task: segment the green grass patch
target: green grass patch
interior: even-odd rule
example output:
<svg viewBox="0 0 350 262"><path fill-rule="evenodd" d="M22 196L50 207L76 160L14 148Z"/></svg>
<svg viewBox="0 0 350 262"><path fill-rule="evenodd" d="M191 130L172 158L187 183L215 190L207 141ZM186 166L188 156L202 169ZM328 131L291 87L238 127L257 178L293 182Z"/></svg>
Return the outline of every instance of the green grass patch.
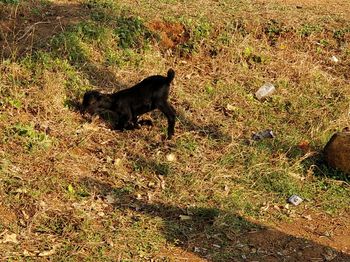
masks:
<svg viewBox="0 0 350 262"><path fill-rule="evenodd" d="M36 149L45 149L49 148L52 144L52 139L46 134L42 132L37 131L32 125L24 125L20 123L18 123L12 127L7 129L5 140L10 139L18 139L24 143L24 147L29 151L32 151Z"/></svg>

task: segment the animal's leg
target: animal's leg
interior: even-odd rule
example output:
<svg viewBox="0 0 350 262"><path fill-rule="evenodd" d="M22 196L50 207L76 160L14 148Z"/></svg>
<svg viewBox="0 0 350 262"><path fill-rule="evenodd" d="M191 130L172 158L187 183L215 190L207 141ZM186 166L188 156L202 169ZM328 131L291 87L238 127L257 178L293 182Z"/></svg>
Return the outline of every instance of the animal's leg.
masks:
<svg viewBox="0 0 350 262"><path fill-rule="evenodd" d="M140 125L139 125L137 116L133 116L132 119L132 124L131 124L133 128L135 128L139 129L140 127Z"/></svg>
<svg viewBox="0 0 350 262"><path fill-rule="evenodd" d="M165 101L166 102L161 103L158 105L158 109L163 113L164 113L167 118L168 122L168 139L172 139L171 138L174 134L175 122L176 114L175 110L169 103Z"/></svg>
<svg viewBox="0 0 350 262"><path fill-rule="evenodd" d="M122 130L126 129L130 127L130 122L132 119L132 117L130 113L128 112L123 112L118 115L118 120L116 124L117 129Z"/></svg>

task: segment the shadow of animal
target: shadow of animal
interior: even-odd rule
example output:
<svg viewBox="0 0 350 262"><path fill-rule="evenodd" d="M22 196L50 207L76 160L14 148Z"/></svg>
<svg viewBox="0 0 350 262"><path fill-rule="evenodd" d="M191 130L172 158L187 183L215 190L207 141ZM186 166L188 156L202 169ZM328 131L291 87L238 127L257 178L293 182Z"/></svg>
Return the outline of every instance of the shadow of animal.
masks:
<svg viewBox="0 0 350 262"><path fill-rule="evenodd" d="M113 209L117 212L127 210L129 216L131 211L134 219L144 216L162 219L163 223L160 231L166 239L168 244L176 246L186 252L191 253L199 259L203 259L214 262L235 261L309 261L316 257L322 259L330 254L334 257L331 261L349 261L350 255L335 249L301 237L295 237L278 229L248 220L240 215L234 210L223 210L219 208L194 206L188 207L165 203L160 201L138 198L125 187L116 187L111 184L92 177L82 177L79 182L92 195L104 199L108 196L113 199ZM164 254L160 253L155 257L162 260L168 259L176 261L177 255Z"/></svg>

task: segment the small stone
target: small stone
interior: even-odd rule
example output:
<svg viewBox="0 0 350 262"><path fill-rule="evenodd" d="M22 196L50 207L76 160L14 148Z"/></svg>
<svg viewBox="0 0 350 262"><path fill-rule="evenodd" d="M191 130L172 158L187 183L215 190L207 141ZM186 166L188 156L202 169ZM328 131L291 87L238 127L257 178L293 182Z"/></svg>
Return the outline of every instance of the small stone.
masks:
<svg viewBox="0 0 350 262"><path fill-rule="evenodd" d="M255 141L264 140L262 139L269 138L275 138L275 136L272 130L270 129L269 129L255 133L253 133L252 138Z"/></svg>
<svg viewBox="0 0 350 262"><path fill-rule="evenodd" d="M296 206L300 204L301 202L302 204L303 199L297 195L292 195L292 196L288 198L288 202Z"/></svg>
<svg viewBox="0 0 350 262"><path fill-rule="evenodd" d="M331 59L332 62L337 63L339 62L339 60L336 56L332 56Z"/></svg>
<svg viewBox="0 0 350 262"><path fill-rule="evenodd" d="M180 220L183 221L191 220L193 218L191 216L185 215L179 215Z"/></svg>
<svg viewBox="0 0 350 262"><path fill-rule="evenodd" d="M172 162L173 162L177 159L176 158L175 154L171 153L169 154L167 154L166 157L167 161Z"/></svg>
<svg viewBox="0 0 350 262"><path fill-rule="evenodd" d="M304 218L310 221L312 220L312 219L311 215L306 215L302 217L304 217Z"/></svg>

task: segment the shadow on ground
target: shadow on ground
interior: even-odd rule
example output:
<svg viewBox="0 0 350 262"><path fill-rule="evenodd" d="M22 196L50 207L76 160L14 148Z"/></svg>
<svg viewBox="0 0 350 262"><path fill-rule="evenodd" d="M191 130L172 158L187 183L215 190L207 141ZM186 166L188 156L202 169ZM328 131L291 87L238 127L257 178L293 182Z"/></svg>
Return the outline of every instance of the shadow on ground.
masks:
<svg viewBox="0 0 350 262"><path fill-rule="evenodd" d="M105 197L109 194L113 194L117 200L114 204L114 208L118 210L127 210L135 212L135 216L140 215L144 215L161 218L164 222L163 233L169 244L182 249L185 253L190 253L198 258L206 259L210 261L340 261L350 261L350 256L334 249L305 239L286 234L276 229L258 224L240 216L233 211L229 211L212 208L200 207L179 207L162 203L149 201L138 199L130 193L126 193L122 188L116 188L107 183L100 182L96 179L88 177L83 177L80 182L93 194ZM156 256L156 258L169 257L176 259L176 255L169 250ZM191 258L191 261L196 261Z"/></svg>
<svg viewBox="0 0 350 262"><path fill-rule="evenodd" d="M272 155L275 152L280 151L285 152L286 156L291 160L296 161L301 161L301 166L302 164L304 170L303 174L311 173L317 177L325 177L341 181L348 183L350 182L350 177L345 173L335 169L329 166L325 160L323 149L322 145L315 146L311 146L308 142L302 142L298 145L293 145L286 143L281 137L281 141L278 137L273 143L270 139L266 140L255 141L254 143L263 143L270 151Z"/></svg>

